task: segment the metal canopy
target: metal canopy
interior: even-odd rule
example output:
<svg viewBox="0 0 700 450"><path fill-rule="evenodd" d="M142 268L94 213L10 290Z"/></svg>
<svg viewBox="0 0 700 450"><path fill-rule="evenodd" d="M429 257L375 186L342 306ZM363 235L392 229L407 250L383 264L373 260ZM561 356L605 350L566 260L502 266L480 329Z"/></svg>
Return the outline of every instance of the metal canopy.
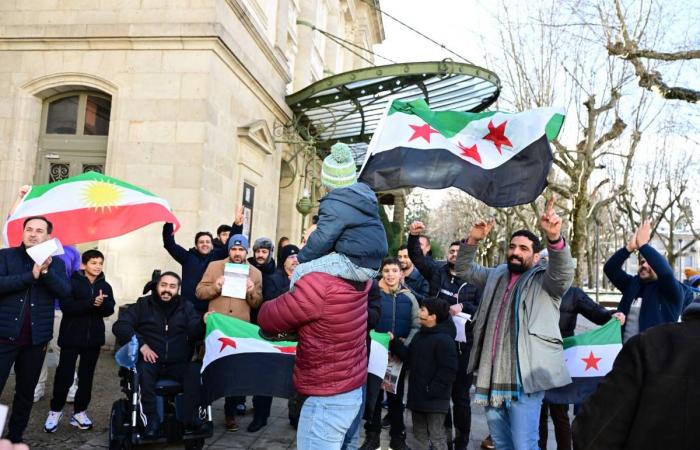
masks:
<svg viewBox="0 0 700 450"><path fill-rule="evenodd" d="M298 130L304 138L314 141L317 149L323 151L336 142L340 141L350 144L356 155L356 161L361 164L367 145L389 100L396 98L403 100L425 98L432 109L478 112L487 108L498 98L500 91L500 81L495 73L475 65L444 60L435 62L414 62L371 67L352 71L328 77L286 97L286 101L293 111Z"/></svg>

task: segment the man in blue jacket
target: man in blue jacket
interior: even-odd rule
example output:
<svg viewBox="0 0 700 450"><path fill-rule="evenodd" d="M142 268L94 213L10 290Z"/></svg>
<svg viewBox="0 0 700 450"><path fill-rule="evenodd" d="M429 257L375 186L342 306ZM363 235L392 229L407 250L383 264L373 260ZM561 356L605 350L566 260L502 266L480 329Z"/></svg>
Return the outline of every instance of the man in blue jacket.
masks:
<svg viewBox="0 0 700 450"><path fill-rule="evenodd" d="M674 277L673 270L664 257L655 250L649 243L651 235L651 225L649 221L645 221L639 227L626 246L617 251L606 263L603 270L610 280L623 294L617 310L625 314L626 321L623 327L623 341L627 341L631 337L649 328L663 323L676 322L681 314L684 301L684 292L681 283ZM638 274L634 276L628 274L622 269L622 265L635 250L639 250L640 256Z"/></svg>
<svg viewBox="0 0 700 450"><path fill-rule="evenodd" d="M47 344L52 339L54 314L54 299L61 299L70 295L71 286L65 271L64 263L58 258L49 258L40 265L34 262L27 253L27 249L46 241L51 237L52 225L46 218L39 216L26 218L23 224L23 237L20 246L0 250L0 391L4 389L11 367L15 365L16 383L7 437L14 443L21 442L23 433L27 425L33 403L33 393L39 378L45 355Z"/></svg>

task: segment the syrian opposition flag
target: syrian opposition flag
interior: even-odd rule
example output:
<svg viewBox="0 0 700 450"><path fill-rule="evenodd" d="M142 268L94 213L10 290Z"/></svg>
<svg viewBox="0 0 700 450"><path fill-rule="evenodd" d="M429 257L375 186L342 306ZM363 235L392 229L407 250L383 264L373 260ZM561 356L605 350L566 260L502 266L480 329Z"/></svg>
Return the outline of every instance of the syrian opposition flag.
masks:
<svg viewBox="0 0 700 450"><path fill-rule="evenodd" d="M549 142L557 137L564 120L563 110L555 108L540 108L516 114L497 112L470 113L455 111L432 111L423 99L405 102L394 99L379 124L369 145L365 161L360 173L360 180L368 184L377 192L406 187L418 187L437 189L455 186L492 207L506 207L532 202L538 197L547 185L546 178L553 162Z"/></svg>
<svg viewBox="0 0 700 450"><path fill-rule="evenodd" d="M620 322L613 318L607 324L592 331L563 339L563 342L566 364L573 382L565 386L547 391L545 397L550 403L561 404L581 403L591 394L595 391L600 381L612 368L615 359L622 348L621 327Z"/></svg>
<svg viewBox="0 0 700 450"><path fill-rule="evenodd" d="M206 397L210 403L221 397L256 395L288 398L295 393L292 381L292 376L295 359L297 343L288 341L268 341L260 336L258 326L226 315L215 313L207 317L205 345L206 349L202 367L202 380ZM372 344L368 369L370 376L370 382L379 386L386 370L388 359L388 334L371 332Z"/></svg>
<svg viewBox="0 0 700 450"><path fill-rule="evenodd" d="M33 216L44 216L53 223L54 228L52 236L59 239L63 245L76 244L119 236L154 222L161 221L174 223L176 231L180 226L167 201L137 186L94 172L86 173L48 184L32 186L21 202L5 223L4 232L4 242L10 246L18 246L22 240L22 225L25 218Z"/></svg>

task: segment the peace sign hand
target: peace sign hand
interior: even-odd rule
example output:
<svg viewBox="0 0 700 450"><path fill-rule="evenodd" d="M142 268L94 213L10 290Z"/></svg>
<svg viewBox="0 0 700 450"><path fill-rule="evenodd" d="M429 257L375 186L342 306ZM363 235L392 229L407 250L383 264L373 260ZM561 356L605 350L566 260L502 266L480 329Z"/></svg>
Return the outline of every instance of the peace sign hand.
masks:
<svg viewBox="0 0 700 450"><path fill-rule="evenodd" d="M544 212L540 219L540 227L547 237L548 241L558 241L561 236L562 219L557 214L554 209L554 205L556 200L556 194L553 194L551 198L547 202Z"/></svg>

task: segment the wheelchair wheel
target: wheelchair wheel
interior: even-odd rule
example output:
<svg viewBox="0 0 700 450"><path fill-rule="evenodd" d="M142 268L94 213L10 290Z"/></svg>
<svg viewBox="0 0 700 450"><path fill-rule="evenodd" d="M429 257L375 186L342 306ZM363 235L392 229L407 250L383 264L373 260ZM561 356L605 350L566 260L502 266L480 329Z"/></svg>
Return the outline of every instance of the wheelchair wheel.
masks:
<svg viewBox="0 0 700 450"><path fill-rule="evenodd" d="M130 450L132 446L131 439L131 427L129 422L130 414L129 415L130 407L129 402L125 399L121 399L114 402L111 410L109 428L109 450Z"/></svg>
<svg viewBox="0 0 700 450"><path fill-rule="evenodd" d="M205 444L205 440L204 438L201 438L197 439L185 440L184 446L185 450L202 450Z"/></svg>

